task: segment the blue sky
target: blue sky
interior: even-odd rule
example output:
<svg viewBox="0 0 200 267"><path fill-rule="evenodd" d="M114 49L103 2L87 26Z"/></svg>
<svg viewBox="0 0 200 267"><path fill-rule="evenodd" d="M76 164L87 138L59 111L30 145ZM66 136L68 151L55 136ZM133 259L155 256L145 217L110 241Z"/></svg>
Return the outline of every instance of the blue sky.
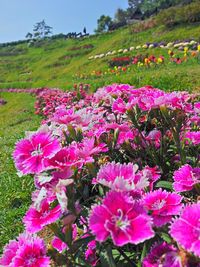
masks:
<svg viewBox="0 0 200 267"><path fill-rule="evenodd" d="M53 27L53 34L62 33L67 33L71 31L81 32L86 25L87 32L92 33L96 27L98 18L103 14L113 17L117 8L128 8L128 0L0 0L0 43L22 39L24 39L27 32L31 32L35 23L44 19L48 25Z"/></svg>

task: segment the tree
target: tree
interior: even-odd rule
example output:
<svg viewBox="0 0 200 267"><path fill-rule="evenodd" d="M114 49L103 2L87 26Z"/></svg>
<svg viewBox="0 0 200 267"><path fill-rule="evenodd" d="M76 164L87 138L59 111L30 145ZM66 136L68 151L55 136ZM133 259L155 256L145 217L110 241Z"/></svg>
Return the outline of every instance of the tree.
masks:
<svg viewBox="0 0 200 267"><path fill-rule="evenodd" d="M31 39L40 40L51 35L52 33L52 27L48 26L45 22L45 20L42 20L42 21L35 24L33 28L33 33L28 32L26 36L27 39Z"/></svg>
<svg viewBox="0 0 200 267"><path fill-rule="evenodd" d="M112 21L112 18L109 16L102 15L97 21L97 29L95 29L95 32L98 33L104 32L108 30L110 25L111 25Z"/></svg>
<svg viewBox="0 0 200 267"><path fill-rule="evenodd" d="M33 32L33 36L37 39L41 39L47 37L51 34L52 34L52 27L48 26L45 22L45 20L41 20L43 21L36 23L36 25L34 25Z"/></svg>
<svg viewBox="0 0 200 267"><path fill-rule="evenodd" d="M115 15L114 19L115 17L115 22L119 23L123 23L125 24L127 20L127 11L120 8L118 8L115 14Z"/></svg>

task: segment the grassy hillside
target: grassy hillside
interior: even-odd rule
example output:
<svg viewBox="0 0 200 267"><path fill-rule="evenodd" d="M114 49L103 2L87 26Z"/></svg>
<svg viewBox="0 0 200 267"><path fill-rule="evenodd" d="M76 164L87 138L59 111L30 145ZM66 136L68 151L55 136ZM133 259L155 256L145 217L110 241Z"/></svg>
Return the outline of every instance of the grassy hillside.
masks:
<svg viewBox="0 0 200 267"><path fill-rule="evenodd" d="M163 26L157 27L138 33L133 33L132 26L120 29L114 32L75 40L69 39L50 40L33 47L29 47L25 44L10 47L0 48L0 88L19 88L42 87L46 86L51 87L57 87L65 89L70 89L74 83L81 82L92 84L94 88L110 83L116 82L131 83L137 86L141 86L147 84L170 90L171 89L178 89L197 90L200 86L200 79L197 78L200 71L200 65L196 61L185 64L178 65L163 65L156 69L154 68L138 70L134 69L123 75L117 76L113 75L111 76L82 79L78 79L74 77L77 74L88 74L95 70L107 71L108 67L108 62L113 56L95 60L88 60L88 56L104 53L115 50L127 48L131 46L143 45L147 42L153 42L183 40L189 38L193 38L198 41L200 37L200 25L187 25L176 27L172 29L167 29ZM140 49L136 51L129 52L125 55L147 54L162 55L167 56L167 49Z"/></svg>

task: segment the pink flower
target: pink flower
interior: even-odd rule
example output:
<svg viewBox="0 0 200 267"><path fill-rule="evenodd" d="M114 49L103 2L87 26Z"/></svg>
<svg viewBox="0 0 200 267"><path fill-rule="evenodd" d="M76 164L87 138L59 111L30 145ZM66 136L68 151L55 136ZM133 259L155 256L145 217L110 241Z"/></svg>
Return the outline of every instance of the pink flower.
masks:
<svg viewBox="0 0 200 267"><path fill-rule="evenodd" d="M150 191L154 190L153 189L153 186L154 184L161 176L160 172L157 166L156 167L152 167L146 166L145 167L141 172L143 177L147 177L145 178L149 181L150 185Z"/></svg>
<svg viewBox="0 0 200 267"><path fill-rule="evenodd" d="M51 243L52 243L53 248L54 248L59 252L61 253L68 248L67 244L57 237L54 237Z"/></svg>
<svg viewBox="0 0 200 267"><path fill-rule="evenodd" d="M200 131L196 131L198 132L188 132L185 134L185 138L189 139L193 145L197 145L200 144ZM185 142L188 143L188 142L189 141Z"/></svg>
<svg viewBox="0 0 200 267"><path fill-rule="evenodd" d="M112 190L121 191L125 191L140 190L144 188L149 185L148 181L141 176L136 174L137 169L138 169L137 165L131 164L133 163L123 164L113 162L105 165L101 167L97 175L97 179L94 181L108 187L112 189Z"/></svg>
<svg viewBox="0 0 200 267"><path fill-rule="evenodd" d="M151 131L150 131L147 137L146 136L146 140L150 142L150 144L154 144L156 148L159 148L160 147L160 143L161 137L162 139L161 132L159 130L155 129Z"/></svg>
<svg viewBox="0 0 200 267"><path fill-rule="evenodd" d="M165 242L164 242L160 244L154 244L150 252L144 259L142 265L144 267L170 267L183 267L181 261L181 259L176 248L174 246L170 245Z"/></svg>
<svg viewBox="0 0 200 267"><path fill-rule="evenodd" d="M192 189L194 185L199 183L200 181L200 168L192 168L190 165L186 164L182 166L178 169L178 170L174 172L173 178L174 180L173 187L176 192L181 192L188 191L192 190Z"/></svg>
<svg viewBox="0 0 200 267"><path fill-rule="evenodd" d="M10 267L13 259L16 255L17 251L19 247L19 245L17 241L15 240L11 240L4 248L3 254L1 258L0 259L0 265L3 266L8 266Z"/></svg>
<svg viewBox="0 0 200 267"><path fill-rule="evenodd" d="M4 252L2 257L0 261L1 266L12 267L49 267L50 265L50 261L49 257L46 256L46 250L44 242L41 238L27 234L22 234L18 237L18 241L10 241L10 243L4 248Z"/></svg>
<svg viewBox="0 0 200 267"><path fill-rule="evenodd" d="M89 163L94 161L93 156L103 152L107 152L108 150L106 146L107 145L103 143L97 144L95 144L95 139L93 138L86 138L79 144L78 145L79 150L78 153L79 159L82 165L83 164Z"/></svg>
<svg viewBox="0 0 200 267"><path fill-rule="evenodd" d="M170 233L173 238L177 241L180 246L189 251L194 253L196 256L200 257L200 203L196 203L185 207L180 217L174 220L171 226Z"/></svg>
<svg viewBox="0 0 200 267"><path fill-rule="evenodd" d="M56 235L51 242L52 246L59 252L61 253L65 250L69 248L66 242L63 242L60 238L59 239ZM74 224L72 226L72 237L74 241L77 237L77 226L78 225ZM64 234L65 234L66 228L65 226L62 231L63 233Z"/></svg>
<svg viewBox="0 0 200 267"><path fill-rule="evenodd" d="M98 259L96 253L96 241L94 240L90 242L89 241L86 252L85 253L85 257L86 261L88 261L89 262L92 267L93 265L93 267L97 265Z"/></svg>
<svg viewBox="0 0 200 267"><path fill-rule="evenodd" d="M154 236L154 233L151 226L152 222L150 217L146 214L141 205L134 201L124 193L120 192L110 191L103 200L102 205L97 205L93 207L89 219L89 226L92 232L96 236L96 240L102 242L106 240L110 235L114 244L118 246L122 246L129 243L136 244L140 243Z"/></svg>
<svg viewBox="0 0 200 267"><path fill-rule="evenodd" d="M24 174L34 173L38 173L44 171L48 166L46 160L53 157L54 156L56 152L60 150L60 144L58 140L52 137L49 133L41 132L36 132L28 138L22 140L17 143L16 148L13 155L17 169L23 173Z"/></svg>
<svg viewBox="0 0 200 267"><path fill-rule="evenodd" d="M32 207L28 210L23 220L24 223L26 227L26 230L31 233L35 233L39 231L45 226L54 222L58 220L61 214L61 210L60 205L58 205L55 207L51 209L49 204L45 199L41 205L40 210L35 209L37 208Z"/></svg>
<svg viewBox="0 0 200 267"><path fill-rule="evenodd" d="M117 98L119 99L115 100L112 106L112 111L115 113L120 114L124 114L126 111L126 105L122 98Z"/></svg>
<svg viewBox="0 0 200 267"><path fill-rule="evenodd" d="M148 193L144 196L143 201L144 207L150 212L152 217L153 217L154 224L158 227L162 226L167 223L171 220L173 215L178 215L182 207L182 206L181 202L182 198L181 196L175 193L170 193L166 191L162 191L162 189L158 189L158 190Z"/></svg>
<svg viewBox="0 0 200 267"><path fill-rule="evenodd" d="M72 144L67 147L63 148L56 153L48 162L49 166L50 166L53 168L64 170L66 167L70 167L75 165L77 164L78 156L78 150L76 145L75 145Z"/></svg>

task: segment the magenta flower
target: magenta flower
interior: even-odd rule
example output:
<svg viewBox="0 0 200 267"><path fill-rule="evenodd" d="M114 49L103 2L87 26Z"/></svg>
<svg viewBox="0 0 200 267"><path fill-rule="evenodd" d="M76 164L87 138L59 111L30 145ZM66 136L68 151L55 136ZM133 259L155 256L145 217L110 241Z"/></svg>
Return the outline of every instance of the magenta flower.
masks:
<svg viewBox="0 0 200 267"><path fill-rule="evenodd" d="M159 170L157 166L153 167L145 166L141 172L143 177L146 177L147 181L149 181L150 191L154 190L153 189L153 186L155 182L159 179L160 179L161 175Z"/></svg>
<svg viewBox="0 0 200 267"><path fill-rule="evenodd" d="M196 204L189 205L185 207L180 217L174 220L171 226L170 233L173 238L177 241L180 246L189 251L194 253L196 256L200 257L200 203L194 203Z"/></svg>
<svg viewBox="0 0 200 267"><path fill-rule="evenodd" d="M43 227L52 223L58 220L61 215L61 209L60 205L58 205L55 207L51 209L50 206L50 204L45 200L44 200L40 207L40 210L35 209L37 208L31 207L30 207L25 216L23 220L24 223L26 227L26 230L31 233L35 233L41 230L42 230Z"/></svg>
<svg viewBox="0 0 200 267"><path fill-rule="evenodd" d="M15 257L18 249L19 249L19 245L17 241L15 240L11 240L4 248L3 254L1 258L0 259L0 266L8 266L10 267L12 263L13 258Z"/></svg>
<svg viewBox="0 0 200 267"><path fill-rule="evenodd" d="M115 100L112 106L112 111L115 113L120 114L124 114L126 111L126 104L123 100L122 98L119 98Z"/></svg>
<svg viewBox="0 0 200 267"><path fill-rule="evenodd" d="M51 243L52 243L53 248L54 248L59 252L61 253L68 248L67 244L57 237L54 237Z"/></svg>
<svg viewBox="0 0 200 267"><path fill-rule="evenodd" d="M173 178L174 180L173 187L176 192L181 192L188 191L192 190L192 189L194 185L199 183L200 181L200 168L192 168L190 165L186 164L185 164L176 171L174 173Z"/></svg>
<svg viewBox="0 0 200 267"><path fill-rule="evenodd" d="M176 248L174 246L170 245L165 242L164 242L160 244L154 244L150 252L144 259L142 265L144 267L183 267L182 262L181 264L181 259Z"/></svg>
<svg viewBox="0 0 200 267"><path fill-rule="evenodd" d="M18 170L24 174L28 174L33 173L31 174L39 173L47 169L48 165L46 160L53 157L57 151L59 151L61 147L59 142L58 139L53 138L49 133L41 132L36 132L28 138L22 140L17 143L16 148L13 155L14 156L15 164Z"/></svg>
<svg viewBox="0 0 200 267"><path fill-rule="evenodd" d="M50 265L50 261L49 257L46 256L46 250L44 242L41 238L27 234L22 234L18 237L18 241L10 241L10 243L4 248L4 252L2 258L0 258L0 264L1 266L10 267L49 267Z"/></svg>
<svg viewBox="0 0 200 267"><path fill-rule="evenodd" d="M49 166L50 166L53 168L64 170L66 167L70 167L75 165L77 164L78 156L78 150L76 145L74 145L72 144L67 147L63 148L56 153L48 162Z"/></svg>
<svg viewBox="0 0 200 267"><path fill-rule="evenodd" d="M173 215L177 215L179 214L182 207L182 206L181 202L182 198L181 196L175 193L170 193L166 191L162 191L162 189L158 189L158 190L148 193L144 196L143 201L144 207L150 212L154 222L155 226L159 227L162 226L167 223L171 220Z"/></svg>
<svg viewBox="0 0 200 267"><path fill-rule="evenodd" d="M186 138L190 140L193 145L199 145L200 143L200 131L193 132L189 131L190 132L186 132L185 137ZM188 141L185 142L188 143Z"/></svg>
<svg viewBox="0 0 200 267"><path fill-rule="evenodd" d="M94 240L90 242L89 241L87 248L87 249L85 253L85 257L86 261L88 261L90 265L94 267L95 266L97 265L98 261L98 259L96 253L96 241Z"/></svg>
<svg viewBox="0 0 200 267"><path fill-rule="evenodd" d="M137 165L131 164L133 163L123 164L113 162L105 165L101 167L97 175L97 179L94 182L99 183L112 189L112 190L121 191L125 191L140 190L144 188L149 185L149 183L146 178L141 175L136 175L136 172L138 168Z"/></svg>
<svg viewBox="0 0 200 267"><path fill-rule="evenodd" d="M102 205L97 205L93 207L89 219L89 226L92 232L96 236L96 240L102 242L106 240L110 235L112 239L114 244L118 246L122 246L129 243L136 244L140 243L154 236L154 232L152 229L152 223L151 219L145 212L141 205L136 202L132 200L132 198L121 192L110 191L103 200Z"/></svg>

